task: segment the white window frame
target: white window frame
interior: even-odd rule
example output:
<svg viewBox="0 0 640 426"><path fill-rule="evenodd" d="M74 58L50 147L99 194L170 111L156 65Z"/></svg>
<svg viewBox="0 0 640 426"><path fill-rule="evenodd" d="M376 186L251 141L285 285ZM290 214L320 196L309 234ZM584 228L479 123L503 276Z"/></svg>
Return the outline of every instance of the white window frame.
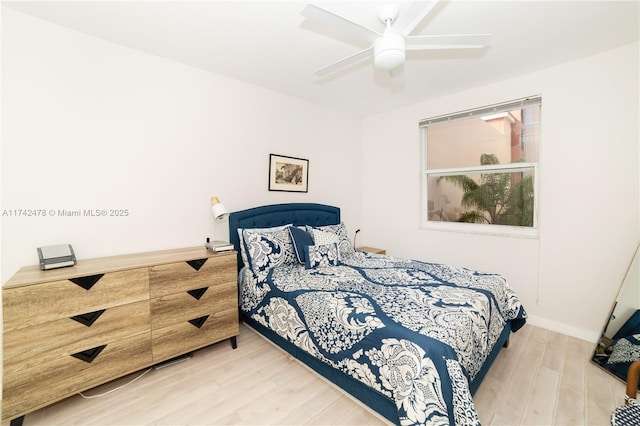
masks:
<svg viewBox="0 0 640 426"><path fill-rule="evenodd" d="M420 228L430 230L471 233L529 238L537 238L539 234L538 222L539 204L539 157L537 162L525 162L467 167L440 169L427 169L427 127L432 124L469 118L477 116L487 116L530 106L541 105L541 96L538 95L503 103L461 112L436 117L419 121L419 125L421 132L420 142L421 146L420 203ZM500 172L518 172L520 171L531 171L533 175L534 206L533 223L532 227L489 224L449 222L445 221L428 221L428 188L427 181L429 176L438 176ZM540 153L540 147L541 131L538 135L538 153Z"/></svg>

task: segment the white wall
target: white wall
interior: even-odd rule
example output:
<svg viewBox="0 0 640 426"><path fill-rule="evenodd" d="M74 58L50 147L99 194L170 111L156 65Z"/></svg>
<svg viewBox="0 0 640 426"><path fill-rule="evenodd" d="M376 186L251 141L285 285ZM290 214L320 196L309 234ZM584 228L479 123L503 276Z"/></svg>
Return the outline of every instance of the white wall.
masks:
<svg viewBox="0 0 640 426"><path fill-rule="evenodd" d="M431 261L450 263L504 274L524 303L532 323L595 342L600 332L640 236L639 185L639 47L637 43L584 59L391 112L369 117L363 122L363 207L364 217L358 243L387 248L388 254ZM540 153L539 238L532 239L419 230L420 196L420 146L418 120L537 94L542 94L541 148ZM381 200L389 207L381 209Z"/></svg>
<svg viewBox="0 0 640 426"><path fill-rule="evenodd" d="M200 245L211 232L210 197L217 194L230 212L268 203L293 202L320 202L342 207L343 219L351 230L358 226L361 210L359 195L361 187L360 152L360 121L322 107L139 52L55 25L2 7L2 103L1 192L2 210L40 209L56 211L55 217L2 217L2 283L23 265L37 264L37 246L70 242L80 258ZM308 194L267 191L269 153L310 159ZM63 209L128 209L129 217L58 217L57 212ZM228 237L228 228L216 226L216 238Z"/></svg>

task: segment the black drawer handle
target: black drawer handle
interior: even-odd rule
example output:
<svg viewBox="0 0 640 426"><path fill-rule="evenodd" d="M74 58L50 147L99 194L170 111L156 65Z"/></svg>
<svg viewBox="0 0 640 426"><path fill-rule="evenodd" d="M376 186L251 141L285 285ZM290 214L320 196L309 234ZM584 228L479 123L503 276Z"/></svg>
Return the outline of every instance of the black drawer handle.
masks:
<svg viewBox="0 0 640 426"><path fill-rule="evenodd" d="M102 351L107 345L102 345L80 352L70 355L88 363L91 363Z"/></svg>
<svg viewBox="0 0 640 426"><path fill-rule="evenodd" d="M207 291L208 287L204 287L202 288L196 289L187 291L187 293L197 300L199 300L204 294Z"/></svg>
<svg viewBox="0 0 640 426"><path fill-rule="evenodd" d="M206 258L202 259L198 259L185 262L188 263L194 270L199 271L201 267L205 264L208 259Z"/></svg>
<svg viewBox="0 0 640 426"><path fill-rule="evenodd" d="M69 281L73 282L74 284L78 285L86 290L90 290L105 274L98 274L96 275L88 276L69 279Z"/></svg>
<svg viewBox="0 0 640 426"><path fill-rule="evenodd" d="M90 328L96 320L105 312L105 309L102 310L100 310L79 315L70 317L70 319L74 320Z"/></svg>
<svg viewBox="0 0 640 426"><path fill-rule="evenodd" d="M200 328L202 327L208 318L210 316L208 315L201 317L190 320L188 322L195 326L195 327Z"/></svg>

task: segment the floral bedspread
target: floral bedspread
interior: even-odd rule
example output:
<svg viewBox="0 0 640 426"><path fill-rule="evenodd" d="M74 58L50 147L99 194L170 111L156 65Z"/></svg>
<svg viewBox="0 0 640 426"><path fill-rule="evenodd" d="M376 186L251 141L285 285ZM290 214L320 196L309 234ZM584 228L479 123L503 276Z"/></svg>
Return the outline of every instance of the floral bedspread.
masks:
<svg viewBox="0 0 640 426"><path fill-rule="evenodd" d="M473 425L480 423L467 385L480 370L508 320L512 321L512 330L518 330L526 321L526 314L520 302L503 277L451 266L357 252L342 260L340 265L309 269L299 264L281 266L270 270L261 280L247 267L242 272L240 292L241 309L253 319L310 354L395 401L400 424Z"/></svg>

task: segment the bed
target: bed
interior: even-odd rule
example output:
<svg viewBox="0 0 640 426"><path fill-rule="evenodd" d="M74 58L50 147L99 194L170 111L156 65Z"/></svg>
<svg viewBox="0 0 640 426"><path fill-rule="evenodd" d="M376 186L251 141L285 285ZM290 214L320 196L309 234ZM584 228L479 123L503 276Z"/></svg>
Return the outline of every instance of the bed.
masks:
<svg viewBox="0 0 640 426"><path fill-rule="evenodd" d="M229 219L230 240L238 252L239 302L242 321L392 422L398 424L480 424L472 397L499 351L507 344L509 335L524 325L527 313L503 277L462 268L355 251L337 207L310 203L291 203L263 206L231 213Z"/></svg>

